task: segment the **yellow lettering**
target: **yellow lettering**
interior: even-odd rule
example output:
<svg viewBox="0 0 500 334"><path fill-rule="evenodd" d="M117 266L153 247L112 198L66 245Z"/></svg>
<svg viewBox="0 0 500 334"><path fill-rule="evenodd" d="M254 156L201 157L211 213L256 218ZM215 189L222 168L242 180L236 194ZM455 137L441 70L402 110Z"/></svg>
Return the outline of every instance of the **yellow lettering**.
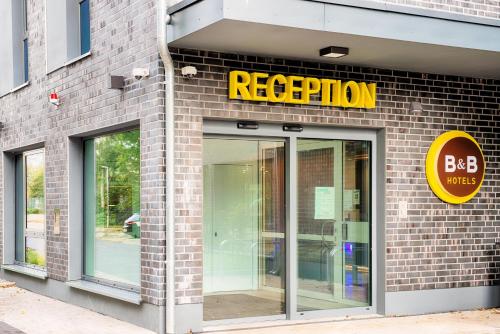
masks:
<svg viewBox="0 0 500 334"><path fill-rule="evenodd" d="M325 79L321 79L321 105L326 106L332 105L331 100L331 89L336 80Z"/></svg>
<svg viewBox="0 0 500 334"><path fill-rule="evenodd" d="M272 76L267 80L266 94L268 98L268 101L273 102L284 102L286 98L286 94L284 93L279 93L279 95L276 95L275 90L275 86L277 81L279 85L285 85L287 81L285 76L280 74Z"/></svg>
<svg viewBox="0 0 500 334"><path fill-rule="evenodd" d="M258 90L261 89L266 89L267 85L263 83L259 83L259 79L264 79L269 77L269 75L265 73L260 73L256 72L250 74L250 82L249 89L252 100L257 101L266 101L269 99L265 96L261 96L258 94Z"/></svg>
<svg viewBox="0 0 500 334"><path fill-rule="evenodd" d="M305 78L298 76L288 76L287 79L287 83L285 87L285 89L286 97L285 102L290 103L300 104L304 104L304 102L302 98L296 98L294 97L294 93L302 93L302 86L295 86L295 82L301 82Z"/></svg>
<svg viewBox="0 0 500 334"><path fill-rule="evenodd" d="M307 104L310 103L310 95L313 94L317 94L321 89L321 83L319 79L315 78L305 78L302 82L302 88L303 92L302 94L303 98L302 99L306 105Z"/></svg>
<svg viewBox="0 0 500 334"><path fill-rule="evenodd" d="M331 98L332 100L332 105L337 107L341 106L342 102L341 99L341 95L342 81L337 79L335 83L333 83L333 89Z"/></svg>
<svg viewBox="0 0 500 334"><path fill-rule="evenodd" d="M249 73L244 71L230 71L229 94L229 99L237 99L239 94L243 100L251 100L251 96L248 87L250 83L251 78Z"/></svg>
<svg viewBox="0 0 500 334"><path fill-rule="evenodd" d="M343 83L341 86L341 106L345 108L351 108L358 107L360 99L360 91L359 87L357 83L353 81L348 81L350 82ZM350 98L348 98L348 91L350 91Z"/></svg>
<svg viewBox="0 0 500 334"><path fill-rule="evenodd" d="M376 85L375 83L369 84L364 83L360 83L359 86L360 86L361 96L360 101L359 108L363 108L372 109L376 107Z"/></svg>
<svg viewBox="0 0 500 334"><path fill-rule="evenodd" d="M344 83L340 80L322 79L312 77L292 76L287 76L280 74L270 76L269 74L257 72L250 73L246 71L235 70L229 73L229 98L256 101L279 103L302 104L307 104L311 103L311 96L318 94L320 95L322 106L331 106L349 108L361 108L372 109L376 107L376 84L358 83L354 81L349 81ZM277 85L281 88L277 90Z"/></svg>

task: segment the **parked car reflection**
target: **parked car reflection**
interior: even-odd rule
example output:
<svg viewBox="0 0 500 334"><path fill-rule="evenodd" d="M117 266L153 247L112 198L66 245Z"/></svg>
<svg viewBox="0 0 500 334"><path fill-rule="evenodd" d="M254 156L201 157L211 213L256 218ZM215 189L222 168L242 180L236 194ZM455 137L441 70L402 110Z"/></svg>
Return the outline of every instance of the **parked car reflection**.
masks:
<svg viewBox="0 0 500 334"><path fill-rule="evenodd" d="M140 231L141 221L140 214L136 213L134 213L134 214L125 220L123 226L123 232L128 234L132 236L134 238L140 238Z"/></svg>

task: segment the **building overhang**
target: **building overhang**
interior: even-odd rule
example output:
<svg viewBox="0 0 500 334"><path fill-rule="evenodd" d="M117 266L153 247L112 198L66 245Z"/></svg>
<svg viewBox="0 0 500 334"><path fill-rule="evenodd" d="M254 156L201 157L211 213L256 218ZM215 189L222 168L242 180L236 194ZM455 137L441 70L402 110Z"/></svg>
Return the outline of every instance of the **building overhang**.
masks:
<svg viewBox="0 0 500 334"><path fill-rule="evenodd" d="M172 20L168 33L168 42L171 47L198 49L325 62L362 66L484 78L500 79L500 20L488 19L423 9L377 3L372 1L354 0L185 0L170 8ZM349 48L349 55L341 58L331 59L319 56L319 50L332 45Z"/></svg>

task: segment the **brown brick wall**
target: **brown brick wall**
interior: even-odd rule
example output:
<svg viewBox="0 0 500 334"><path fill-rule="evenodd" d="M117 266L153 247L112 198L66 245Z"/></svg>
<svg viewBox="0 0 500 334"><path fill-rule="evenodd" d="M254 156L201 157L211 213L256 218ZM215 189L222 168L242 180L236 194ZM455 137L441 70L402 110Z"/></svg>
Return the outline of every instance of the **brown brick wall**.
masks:
<svg viewBox="0 0 500 334"><path fill-rule="evenodd" d="M95 130L130 121L139 121L141 130L141 214L143 219L141 235L142 263L142 297L145 302L154 304L163 303L165 274L163 267L165 247L164 202L165 198L164 117L162 85L163 77L159 71L159 59L156 42L156 9L154 0L113 1L99 0L90 0L91 32L91 56L50 73L46 74L45 31L45 1L28 0L28 28L30 85L0 99L0 121L4 123L4 128L0 132L0 149L13 149L36 143L44 143L46 155L47 271L50 279L66 281L68 276L68 185L67 154L68 136ZM124 91L107 89L110 74L126 76L126 86ZM138 83L131 75L133 67L150 67L151 76ZM55 235L53 229L54 209L61 209L61 235ZM57 110L47 102L51 91L56 91L61 99L61 107ZM14 196L1 191L0 196L0 218L2 207L3 196ZM0 174L0 190L3 178Z"/></svg>
<svg viewBox="0 0 500 334"><path fill-rule="evenodd" d="M359 67L191 50L174 50L177 70L176 85L176 164L177 185L177 286L179 303L201 302L202 289L202 118L235 120L250 119L265 122L295 122L330 126L379 128L386 130L386 222L386 275L387 291L398 291L490 285L500 285L500 252L494 245L500 234L500 140L500 81ZM227 72L233 69L239 69L375 82L378 86L377 108L371 111L251 102L228 101ZM425 177L425 159L427 150L434 138L445 131L454 129L465 130L474 136L483 147L487 163L486 177L481 192L467 204L453 206L443 203L432 194ZM180 67L187 65L197 66L198 74L195 78L187 79L180 76ZM409 202L408 219L399 219L397 209L400 198ZM407 110L411 101L421 101L424 111L415 113Z"/></svg>

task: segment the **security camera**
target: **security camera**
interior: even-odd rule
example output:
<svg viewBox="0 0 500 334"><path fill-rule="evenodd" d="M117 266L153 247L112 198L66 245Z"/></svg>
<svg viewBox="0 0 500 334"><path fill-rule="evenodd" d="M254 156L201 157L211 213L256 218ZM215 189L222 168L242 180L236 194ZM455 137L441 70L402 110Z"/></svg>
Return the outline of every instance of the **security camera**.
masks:
<svg viewBox="0 0 500 334"><path fill-rule="evenodd" d="M150 73L149 69L147 68L134 68L132 72L133 77L137 80L141 80L147 77L149 77Z"/></svg>
<svg viewBox="0 0 500 334"><path fill-rule="evenodd" d="M191 78L197 75L197 71L196 67L192 66L186 66L181 69L181 72L184 77Z"/></svg>

